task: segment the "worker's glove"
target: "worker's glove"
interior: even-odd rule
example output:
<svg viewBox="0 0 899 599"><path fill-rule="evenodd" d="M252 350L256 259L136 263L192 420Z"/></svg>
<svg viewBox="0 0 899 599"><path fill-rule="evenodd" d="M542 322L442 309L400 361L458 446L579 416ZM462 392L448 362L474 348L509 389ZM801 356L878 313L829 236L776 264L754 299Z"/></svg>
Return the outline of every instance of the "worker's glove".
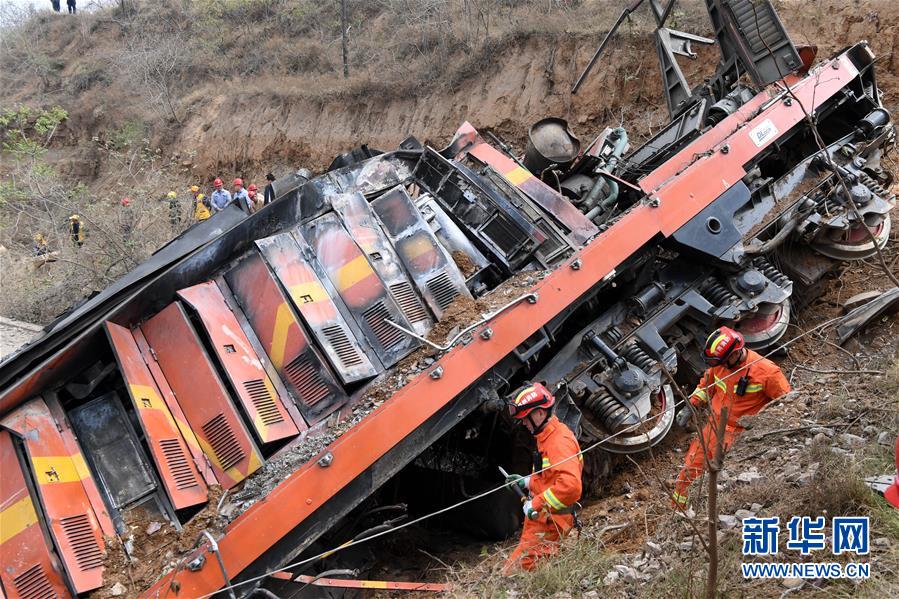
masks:
<svg viewBox="0 0 899 599"><path fill-rule="evenodd" d="M676 425L681 428L687 428L690 426L692 414L692 409L688 406L684 406L680 412L676 415L675 421Z"/></svg>
<svg viewBox="0 0 899 599"><path fill-rule="evenodd" d="M516 474L510 474L505 480L507 487L512 488L514 484L526 495L529 491L530 476L523 476Z"/></svg>
<svg viewBox="0 0 899 599"><path fill-rule="evenodd" d="M523 505L523 512L526 518L530 520L536 520L538 516L538 512L532 506L532 500L526 500Z"/></svg>

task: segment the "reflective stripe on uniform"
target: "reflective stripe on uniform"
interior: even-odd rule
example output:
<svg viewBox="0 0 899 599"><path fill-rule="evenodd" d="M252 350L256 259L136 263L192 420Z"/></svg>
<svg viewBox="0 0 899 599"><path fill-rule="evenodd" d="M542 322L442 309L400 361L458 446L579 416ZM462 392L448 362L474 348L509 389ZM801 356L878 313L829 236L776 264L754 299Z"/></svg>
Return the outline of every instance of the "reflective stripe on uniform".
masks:
<svg viewBox="0 0 899 599"><path fill-rule="evenodd" d="M686 505L688 499L687 495L682 495L676 492L672 492L672 500L676 502L677 504L682 505Z"/></svg>
<svg viewBox="0 0 899 599"><path fill-rule="evenodd" d="M746 389L746 392L749 393L760 392L764 390L764 385L760 384L749 384Z"/></svg>
<svg viewBox="0 0 899 599"><path fill-rule="evenodd" d="M567 506L559 500L552 491L552 489L547 489L543 492L543 496L545 500L553 509L557 510L561 510L566 508Z"/></svg>
<svg viewBox="0 0 899 599"><path fill-rule="evenodd" d="M696 388L691 395L697 397L704 402L708 402L708 394L702 389Z"/></svg>
<svg viewBox="0 0 899 599"><path fill-rule="evenodd" d="M543 459L542 457L542 467L543 469L550 468L551 464L549 459L544 457Z"/></svg>
<svg viewBox="0 0 899 599"><path fill-rule="evenodd" d="M726 382L722 379L715 375L715 380L714 384L723 391L727 393L727 387Z"/></svg>

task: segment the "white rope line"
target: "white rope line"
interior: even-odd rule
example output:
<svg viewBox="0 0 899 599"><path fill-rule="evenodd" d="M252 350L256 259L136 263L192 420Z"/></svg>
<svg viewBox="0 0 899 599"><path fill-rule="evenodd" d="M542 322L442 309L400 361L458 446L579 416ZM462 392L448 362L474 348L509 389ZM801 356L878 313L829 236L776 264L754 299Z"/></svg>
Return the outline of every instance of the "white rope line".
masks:
<svg viewBox="0 0 899 599"><path fill-rule="evenodd" d="M201 596L196 599L205 599L221 592L226 591L264 579L275 573L306 565L350 547L379 538L445 513L464 505L508 488L508 483L499 486L486 491L394 527L360 539L354 539L336 547L313 556L269 571L263 574L224 586L216 591ZM563 463L577 458L619 436L656 419L668 412L666 410L604 438L556 463L531 473L532 475L541 473ZM724 380L735 375L741 370L761 361L796 342L800 339L841 319L842 315L824 322L792 338L755 360L742 366L719 380ZM679 399L674 405L675 409L686 402ZM704 390L715 387L714 383L701 388Z"/></svg>

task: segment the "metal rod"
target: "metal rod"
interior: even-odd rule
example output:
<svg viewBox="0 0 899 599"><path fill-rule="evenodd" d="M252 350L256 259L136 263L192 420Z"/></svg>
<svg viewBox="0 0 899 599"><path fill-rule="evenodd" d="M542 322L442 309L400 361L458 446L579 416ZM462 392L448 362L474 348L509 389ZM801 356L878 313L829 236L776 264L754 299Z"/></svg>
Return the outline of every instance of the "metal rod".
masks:
<svg viewBox="0 0 899 599"><path fill-rule="evenodd" d="M576 94L586 77L594 67L596 62L608 43L623 21L635 10L642 4L643 0L636 0L633 4L623 9L620 15L599 46L588 64L583 71L571 90L571 94Z"/></svg>
<svg viewBox="0 0 899 599"><path fill-rule="evenodd" d="M429 346L439 351L447 351L461 338L472 330L481 325L486 323L506 310L516 305L522 301L527 300L534 304L539 296L535 293L528 293L517 298L493 312L488 314L464 329L444 345L439 345L420 335L388 319L384 320L387 324Z"/></svg>
<svg viewBox="0 0 899 599"><path fill-rule="evenodd" d="M201 532L201 536L205 536L209 543L210 549L215 555L223 576L230 599L237 599L233 589L230 585L231 580L228 574L219 550L218 544L212 535L205 529Z"/></svg>

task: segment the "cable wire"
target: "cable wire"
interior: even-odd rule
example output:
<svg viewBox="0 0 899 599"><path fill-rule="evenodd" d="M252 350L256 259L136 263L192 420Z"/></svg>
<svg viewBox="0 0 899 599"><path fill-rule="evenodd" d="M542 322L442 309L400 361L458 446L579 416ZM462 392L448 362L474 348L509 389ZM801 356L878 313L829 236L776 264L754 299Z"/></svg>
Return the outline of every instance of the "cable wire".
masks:
<svg viewBox="0 0 899 599"><path fill-rule="evenodd" d="M360 539L353 539L334 548L320 553L316 555L244 580L224 586L213 592L201 596L196 599L205 599L221 592L226 591L264 579L275 573L303 566L333 554L344 549L385 536L432 518L507 488L508 484L503 484L440 509L394 527ZM572 455L550 466L534 471L532 475L541 473L570 460L576 459L613 439L660 417L668 411L666 410L601 439ZM742 366L719 380L725 380L737 374L742 370L788 347L803 337L834 323L843 317L839 316L828 320L788 340L757 359ZM675 409L686 402L680 399L674 405ZM712 388L716 384L710 384L700 389L704 390Z"/></svg>

